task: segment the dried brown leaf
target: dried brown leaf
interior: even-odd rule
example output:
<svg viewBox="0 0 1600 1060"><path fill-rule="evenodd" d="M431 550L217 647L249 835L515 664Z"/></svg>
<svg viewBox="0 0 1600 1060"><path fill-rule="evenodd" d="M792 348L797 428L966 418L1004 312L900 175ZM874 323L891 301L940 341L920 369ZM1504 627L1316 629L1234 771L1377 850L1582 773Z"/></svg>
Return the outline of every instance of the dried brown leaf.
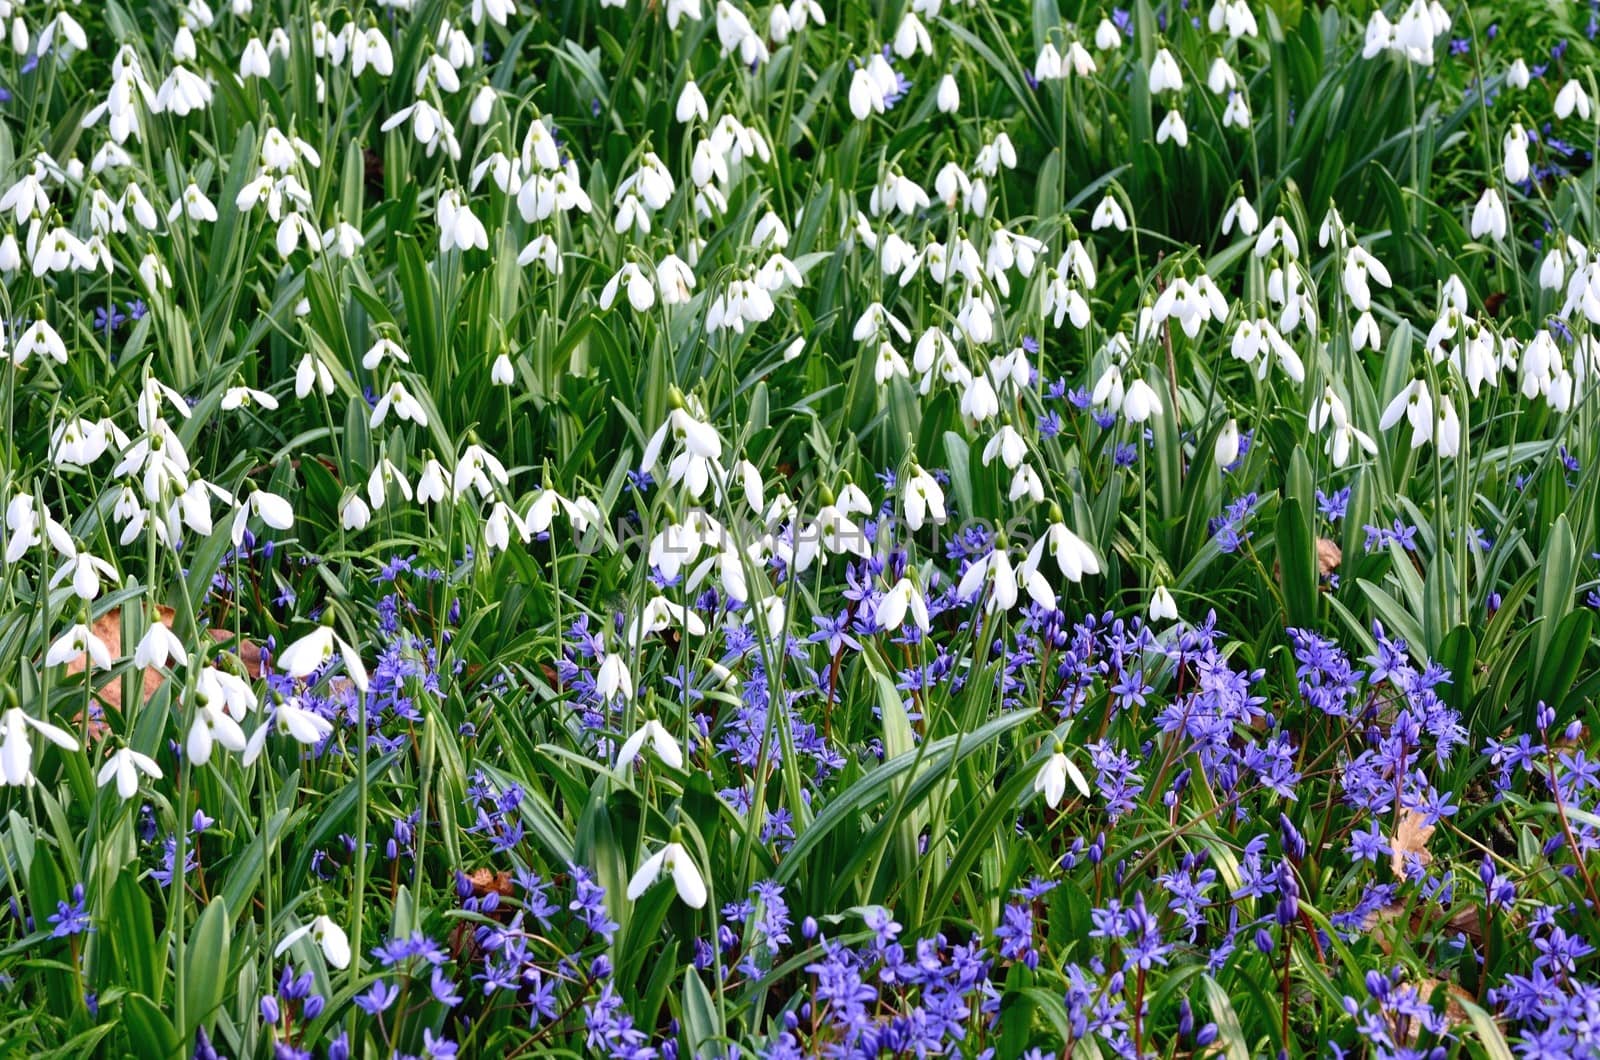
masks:
<svg viewBox="0 0 1600 1060"><path fill-rule="evenodd" d="M1426 848L1435 830L1434 826L1426 824L1425 815L1413 809L1406 809L1401 812L1394 834L1390 836L1390 845L1392 852L1392 868L1396 876L1405 878L1408 855L1415 855L1424 866L1431 864L1432 856Z"/></svg>

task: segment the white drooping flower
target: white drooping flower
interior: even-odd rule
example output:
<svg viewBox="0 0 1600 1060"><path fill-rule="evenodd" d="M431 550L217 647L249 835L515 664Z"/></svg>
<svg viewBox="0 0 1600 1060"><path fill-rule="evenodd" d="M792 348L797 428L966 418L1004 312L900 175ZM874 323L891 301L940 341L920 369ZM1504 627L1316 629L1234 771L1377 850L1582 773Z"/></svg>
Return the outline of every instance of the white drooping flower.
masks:
<svg viewBox="0 0 1600 1060"><path fill-rule="evenodd" d="M236 511L231 528L231 540L236 548L242 544L248 520L251 515L256 515L269 527L280 530L290 529L294 522L293 509L287 500L275 494L254 489Z"/></svg>
<svg viewBox="0 0 1600 1060"><path fill-rule="evenodd" d="M1240 446L1240 434L1237 420L1229 418L1219 433L1214 444L1213 459L1218 468L1226 468L1239 458Z"/></svg>
<svg viewBox="0 0 1600 1060"><path fill-rule="evenodd" d="M1071 780L1073 785L1084 798L1089 798L1090 792L1086 778L1065 753L1063 745L1058 740L1054 746L1054 750L1035 776L1033 790L1045 795L1047 805L1053 809L1058 807L1065 793L1067 781Z"/></svg>
<svg viewBox="0 0 1600 1060"><path fill-rule="evenodd" d="M336 633L331 625L320 624L314 629L285 648L276 659L279 669L298 679L307 679L333 657L336 650L343 659L349 676L360 691L365 692L368 686L368 676L357 650Z"/></svg>
<svg viewBox="0 0 1600 1060"><path fill-rule="evenodd" d="M925 633L930 629L930 618L925 598L919 589L907 578L902 578L879 598L874 618L878 625L886 631L897 630L903 623L908 612L918 629Z"/></svg>
<svg viewBox="0 0 1600 1060"><path fill-rule="evenodd" d="M1554 104L1555 115L1560 119L1565 119L1576 113L1581 120L1588 121L1591 114L1591 102L1582 85L1577 79L1571 79L1566 82L1558 92Z"/></svg>
<svg viewBox="0 0 1600 1060"><path fill-rule="evenodd" d="M72 626L53 642L47 650L45 660L46 666L67 665L87 655L90 667L109 670L112 661L108 647L85 624L79 623Z"/></svg>
<svg viewBox="0 0 1600 1060"><path fill-rule="evenodd" d="M1152 623L1161 622L1171 622L1178 620L1178 613L1175 600L1170 592L1164 584L1158 584L1153 591L1149 607L1149 618Z"/></svg>
<svg viewBox="0 0 1600 1060"><path fill-rule="evenodd" d="M325 915L320 915L286 935L274 950L274 957L280 957L292 947L295 942L308 935L316 942L330 966L340 970L348 968L352 955L349 942L345 932L335 921Z"/></svg>
<svg viewBox="0 0 1600 1060"><path fill-rule="evenodd" d="M670 874L679 897L689 908L698 909L705 907L708 895L704 880L681 842L675 840L668 843L641 864L628 884L627 895L630 901L635 901L665 873Z"/></svg>
<svg viewBox="0 0 1600 1060"><path fill-rule="evenodd" d="M681 747L662 724L657 719L650 719L634 732L622 745L618 752L617 765L618 770L626 769L641 757L641 753L646 747L650 748L662 763L674 769L683 769L684 759Z"/></svg>
<svg viewBox="0 0 1600 1060"><path fill-rule="evenodd" d="M947 517L944 491L934 476L918 465L913 465L911 474L907 478L903 492L903 500L907 527L913 532L918 532L930 519L935 524L943 524Z"/></svg>
<svg viewBox="0 0 1600 1060"><path fill-rule="evenodd" d="M36 781L32 772L32 744L27 730L32 729L42 735L50 742L63 749L75 752L80 749L77 740L67 732L50 723L33 718L21 709L13 706L0 716L0 786L31 786Z"/></svg>
<svg viewBox="0 0 1600 1060"><path fill-rule="evenodd" d="M1470 234L1475 239L1480 239L1487 235L1496 242L1504 241L1507 231L1507 217L1504 205L1497 191L1493 188L1488 188L1483 193L1473 210L1470 223Z"/></svg>
<svg viewBox="0 0 1600 1060"><path fill-rule="evenodd" d="M158 765L149 757L130 748L124 747L113 753L98 773L97 786L104 787L114 779L119 797L125 801L132 798L138 793L140 774L159 780L163 775Z"/></svg>

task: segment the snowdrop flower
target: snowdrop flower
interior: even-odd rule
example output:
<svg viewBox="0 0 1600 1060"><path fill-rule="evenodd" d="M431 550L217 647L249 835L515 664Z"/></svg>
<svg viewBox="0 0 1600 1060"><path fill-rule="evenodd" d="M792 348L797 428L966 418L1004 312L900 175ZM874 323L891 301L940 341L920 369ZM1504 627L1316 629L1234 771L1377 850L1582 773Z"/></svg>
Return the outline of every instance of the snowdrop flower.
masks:
<svg viewBox="0 0 1600 1060"><path fill-rule="evenodd" d="M1506 76L1506 84L1510 87L1520 90L1526 90L1530 83L1530 71L1526 63L1522 58L1518 57L1510 64Z"/></svg>
<svg viewBox="0 0 1600 1060"><path fill-rule="evenodd" d="M188 661L187 649L166 624L160 621L152 621L136 647L133 658L135 668L141 670L149 668L165 668L170 662L176 665L185 665Z"/></svg>
<svg viewBox="0 0 1600 1060"><path fill-rule="evenodd" d="M1243 130L1249 129L1251 116L1248 104L1243 93L1239 92L1231 92L1222 117L1222 127L1227 128L1231 127Z"/></svg>
<svg viewBox="0 0 1600 1060"><path fill-rule="evenodd" d="M279 408L279 402L271 394L246 386L241 385L227 388L219 404L221 411L231 411L254 405L269 411Z"/></svg>
<svg viewBox="0 0 1600 1060"><path fill-rule="evenodd" d="M1092 231L1099 231L1109 227L1121 232L1127 230L1128 220L1121 206L1112 195L1108 194L1101 199L1092 216L1091 227Z"/></svg>
<svg viewBox="0 0 1600 1060"><path fill-rule="evenodd" d="M1033 69L1033 76L1036 81L1060 80L1064 78L1062 57L1052 42L1046 42L1040 53Z"/></svg>
<svg viewBox="0 0 1600 1060"><path fill-rule="evenodd" d="M1151 95L1157 95L1164 91L1179 92L1183 86L1182 72L1177 62L1169 50L1163 46L1156 54L1151 63L1148 75L1148 85Z"/></svg>
<svg viewBox="0 0 1600 1060"><path fill-rule="evenodd" d="M857 121L864 121L874 114L886 113L888 96L877 79L873 77L868 64L857 65L852 76L847 96L850 111Z"/></svg>
<svg viewBox="0 0 1600 1060"><path fill-rule="evenodd" d="M634 687L632 677L622 656L616 653L607 652L603 657L595 679L596 692L608 703L619 697L625 700L631 700L634 695Z"/></svg>
<svg viewBox="0 0 1600 1060"><path fill-rule="evenodd" d="M698 909L705 907L708 896L704 881L681 842L674 839L640 865L628 884L627 895L630 901L637 901L649 887L656 883L664 872L670 874L679 897L689 908ZM719 4L719 8L727 6L725 2Z"/></svg>
<svg viewBox="0 0 1600 1060"><path fill-rule="evenodd" d="M1398 424L1403 416L1408 421L1412 429L1410 444L1414 450L1426 444L1434 434L1435 416L1432 395L1422 379L1414 379L1397 393L1385 408L1380 418L1379 429L1386 431Z"/></svg>
<svg viewBox="0 0 1600 1060"><path fill-rule="evenodd" d="M236 754L246 751L248 742L239 723L216 702L201 701L196 711L185 744L185 752L193 765L203 767L211 760L215 746L220 745Z"/></svg>
<svg viewBox="0 0 1600 1060"><path fill-rule="evenodd" d="M988 466L998 454L1008 469L1016 470L1028 454L1025 440L1011 425L1006 424L986 443L982 456L984 466Z"/></svg>
<svg viewBox="0 0 1600 1060"><path fill-rule="evenodd" d="M436 217L440 232L440 252L444 253L453 248L463 250L488 248L487 231L463 200L459 190L453 188L441 194L436 209Z"/></svg>
<svg viewBox="0 0 1600 1060"><path fill-rule="evenodd" d="M697 613L684 606L671 603L661 596L654 596L646 605L640 614L630 622L627 628L627 642L635 647L642 643L644 637L676 626L693 636L705 636L706 625Z"/></svg>
<svg viewBox="0 0 1600 1060"><path fill-rule="evenodd" d="M67 665L87 655L90 666L101 669L109 669L112 663L111 655L106 645L84 623L78 623L69 628L48 647L44 661L47 666Z"/></svg>
<svg viewBox="0 0 1600 1060"><path fill-rule="evenodd" d="M1188 142L1188 130L1181 113L1175 109L1168 111L1156 131L1156 144L1172 141L1180 147L1186 147Z"/></svg>
<svg viewBox="0 0 1600 1060"><path fill-rule="evenodd" d="M1054 511L1053 521L1043 536L1035 542L1025 562L1033 569L1037 569L1046 551L1053 555L1062 574L1069 582L1078 583L1087 575L1097 575L1101 570L1097 555L1091 546L1061 522L1059 511Z"/></svg>
<svg viewBox="0 0 1600 1060"><path fill-rule="evenodd" d="M975 169L987 177L994 178L1001 168L1015 169L1018 161L1014 145L1006 132L1002 132L980 149L975 160Z"/></svg>
<svg viewBox="0 0 1600 1060"><path fill-rule="evenodd" d="M1014 504L1025 496L1035 503L1041 503L1045 494L1043 484L1036 471L1027 463L1018 468L1008 492L1008 500Z"/></svg>
<svg viewBox="0 0 1600 1060"><path fill-rule="evenodd" d="M302 745L314 747L323 742L332 732L332 723L322 716L300 706L296 700L291 699L276 705L272 727L281 734L287 735ZM255 735L254 748L247 748L244 761L245 766L252 764L264 742L264 734L268 727L264 725Z"/></svg>
<svg viewBox="0 0 1600 1060"><path fill-rule="evenodd" d="M991 613L1008 611L1017 603L1019 589L1016 573L1007 555L1005 547L1002 543L970 565L957 586L956 598L964 602L971 602L977 598L987 582L991 589L988 595L986 610Z"/></svg>
<svg viewBox="0 0 1600 1060"><path fill-rule="evenodd" d="M1566 82L1558 92L1554 104L1555 117L1565 120L1575 112L1581 120L1588 121L1591 115L1591 103L1581 83L1574 78Z"/></svg>
<svg viewBox="0 0 1600 1060"><path fill-rule="evenodd" d="M1129 385L1123 399L1122 410L1125 417L1132 423L1141 423L1153 416L1162 415L1162 405L1158 393L1143 380L1139 379Z"/></svg>
<svg viewBox="0 0 1600 1060"><path fill-rule="evenodd" d="M194 184L190 183L179 198L169 209L167 219L169 223L176 222L180 216L188 216L190 219L208 223L216 221L218 216L215 206L207 196Z"/></svg>
<svg viewBox="0 0 1600 1060"><path fill-rule="evenodd" d="M98 773L97 785L104 788L114 777L119 797L125 801L138 794L140 774L159 780L163 775L157 764L147 756L125 747L113 753Z"/></svg>
<svg viewBox="0 0 1600 1060"><path fill-rule="evenodd" d="M287 500L274 494L254 489L249 495L245 503L239 506L232 523L231 540L236 548L242 544L248 518L253 514L261 518L266 525L274 529L285 530L292 527L294 520L292 507Z"/></svg>
<svg viewBox="0 0 1600 1060"><path fill-rule="evenodd" d="M902 494L907 527L914 533L919 532L930 519L935 524L945 523L947 516L945 498L942 488L936 479L919 465L914 464L907 480Z"/></svg>
<svg viewBox="0 0 1600 1060"><path fill-rule="evenodd" d="M1331 457L1335 468L1343 468L1348 462L1352 452L1358 450L1370 456L1377 454L1376 442L1370 436L1354 427L1350 421L1346 407L1332 387L1328 386L1314 403L1308 418L1308 428L1314 433L1322 432L1330 422L1333 428L1324 444L1324 452Z"/></svg>
<svg viewBox="0 0 1600 1060"><path fill-rule="evenodd" d="M683 125L696 118L703 122L709 122L707 102L695 81L688 80L679 95L675 107L675 119Z"/></svg>
<svg viewBox="0 0 1600 1060"><path fill-rule="evenodd" d="M1441 8L1433 7L1421 0L1414 0L1394 26L1390 48L1402 54L1411 61L1420 65L1431 66L1434 62L1434 42L1436 37L1449 29L1450 21Z"/></svg>
<svg viewBox="0 0 1600 1060"><path fill-rule="evenodd" d="M340 524L345 530L357 532L363 529L370 523L372 512L365 500L358 493L351 491L343 498L339 506Z"/></svg>
<svg viewBox="0 0 1600 1060"><path fill-rule="evenodd" d="M499 95L492 86L484 85L474 96L468 114L468 122L475 126L482 126L487 124L492 117L494 105Z"/></svg>
<svg viewBox="0 0 1600 1060"><path fill-rule="evenodd" d="M276 660L279 669L298 679L306 680L332 658L336 648L343 659L350 678L360 691L365 692L368 686L368 675L356 649L336 634L332 626L325 623L317 626L310 632L284 648Z"/></svg>
<svg viewBox="0 0 1600 1060"><path fill-rule="evenodd" d="M960 108L960 93L958 85L954 77L947 73L939 80L936 90L936 107L939 112L945 114L955 114Z"/></svg>
<svg viewBox="0 0 1600 1060"><path fill-rule="evenodd" d="M648 746L662 763L673 769L683 769L684 757L679 744L657 719L649 719L623 743L618 753L617 765L618 771L625 770L641 757L642 751Z"/></svg>
<svg viewBox="0 0 1600 1060"><path fill-rule="evenodd" d="M911 615L914 623L918 629L925 633L932 627L924 595L908 578L901 578L879 598L874 617L876 624L886 631L894 631L902 625L907 614Z"/></svg>
<svg viewBox="0 0 1600 1060"><path fill-rule="evenodd" d="M0 718L0 786L33 786L35 779L32 770L32 745L28 732L30 728L42 735L51 743L68 751L77 752L80 746L75 738L53 724L35 719L19 708L11 707Z"/></svg>
<svg viewBox="0 0 1600 1060"><path fill-rule="evenodd" d="M933 53L932 41L927 29L914 12L907 12L901 19L893 41L893 50L901 59L908 59L920 52L931 57Z"/></svg>
<svg viewBox="0 0 1600 1060"><path fill-rule="evenodd" d="M281 957L300 939L308 935L317 943L329 965L341 971L349 966L352 955L349 942L345 932L336 922L324 915L320 915L286 935L274 950L274 957Z"/></svg>
<svg viewBox="0 0 1600 1060"><path fill-rule="evenodd" d="M1123 44L1123 36L1112 21L1108 18L1102 17L1096 29L1094 40L1095 47L1102 52L1118 48Z"/></svg>
<svg viewBox="0 0 1600 1060"><path fill-rule="evenodd" d="M1487 235L1497 242L1504 240L1507 230L1507 220L1505 208L1495 188L1487 188L1480 198L1473 211L1470 224L1470 234L1475 240Z"/></svg>
<svg viewBox="0 0 1600 1060"><path fill-rule="evenodd" d="M376 404L369 420L369 426L374 429L382 424L392 409L399 419L414 422L420 427L426 427L428 423L428 416L420 403L405 387L401 382L395 381L383 394Z"/></svg>
<svg viewBox="0 0 1600 1060"><path fill-rule="evenodd" d="M1176 602L1165 585L1158 584L1153 591L1149 607L1149 618L1152 623L1177 621L1178 617Z"/></svg>
<svg viewBox="0 0 1600 1060"><path fill-rule="evenodd" d="M107 450L115 439L119 449L127 447L128 441L110 420L92 421L82 418L74 418L58 424L53 432L50 451L52 461L59 466L85 468L94 464Z"/></svg>
<svg viewBox="0 0 1600 1060"><path fill-rule="evenodd" d="M1279 216L1271 219L1261 231L1254 248L1254 254L1259 259L1266 259L1273 250L1281 246L1289 259L1293 260L1299 258L1300 250L1298 239L1283 217Z"/></svg>
<svg viewBox="0 0 1600 1060"><path fill-rule="evenodd" d="M150 110L155 113L170 113L181 117L208 107L212 98L212 88L208 81L182 66L177 66L161 85L150 102Z"/></svg>
<svg viewBox="0 0 1600 1060"><path fill-rule="evenodd" d="M102 576L116 582L118 578L116 570L107 562L80 549L68 556L66 560L52 575L49 584L52 589L69 578L75 595L85 602L93 601L100 594Z"/></svg>
<svg viewBox="0 0 1600 1060"><path fill-rule="evenodd" d="M618 272L611 277L602 290L598 304L602 310L609 310L615 302L619 290L625 283L628 301L637 312L645 312L655 304L655 289L646 273L637 263L629 262L624 264Z"/></svg>
<svg viewBox="0 0 1600 1060"><path fill-rule="evenodd" d="M1240 450L1240 435L1237 419L1230 418L1225 423L1214 444L1213 453L1213 461L1220 470L1233 464L1238 458Z"/></svg>
<svg viewBox="0 0 1600 1060"><path fill-rule="evenodd" d="M196 680L195 701L202 705L220 705L220 709L237 719L242 719L258 708L258 702L250 683L238 675L210 666L202 667Z"/></svg>
<svg viewBox="0 0 1600 1060"><path fill-rule="evenodd" d="M385 79L393 74L394 60L387 38L379 27L373 26L363 31L351 33L349 52L352 76L358 78L369 68Z"/></svg>
<svg viewBox="0 0 1600 1060"><path fill-rule="evenodd" d="M1508 183L1515 184L1528 180L1531 171L1528 151L1530 139L1520 122L1514 122L1503 138L1503 159L1505 179Z"/></svg>
<svg viewBox="0 0 1600 1060"><path fill-rule="evenodd" d="M1238 79L1236 73L1223 57L1219 55L1213 61L1208 71L1207 78L1207 87L1214 95L1221 96L1236 90L1238 86Z"/></svg>
<svg viewBox="0 0 1600 1060"><path fill-rule="evenodd" d="M296 369L295 384L296 398L303 400L315 389L324 395L331 395L336 385L331 372L323 362L313 354L308 352L303 356Z"/></svg>
<svg viewBox="0 0 1600 1060"><path fill-rule="evenodd" d="M1258 216L1249 201L1242 196L1238 196L1223 215L1221 230L1224 235L1228 235L1236 224L1241 235L1248 237L1254 234L1259 226Z"/></svg>
<svg viewBox="0 0 1600 1060"><path fill-rule="evenodd" d="M1073 40L1068 43L1066 51L1063 56L1063 75L1074 74L1080 78L1087 78L1098 72L1098 67L1092 55L1077 40Z"/></svg>
<svg viewBox="0 0 1600 1060"><path fill-rule="evenodd" d="M1068 758L1060 741L1056 741L1053 752L1035 776L1033 787L1035 793L1044 793L1048 807L1056 809L1064 796L1067 782L1070 777L1074 786L1084 798L1089 798L1090 790L1086 779L1076 765Z"/></svg>

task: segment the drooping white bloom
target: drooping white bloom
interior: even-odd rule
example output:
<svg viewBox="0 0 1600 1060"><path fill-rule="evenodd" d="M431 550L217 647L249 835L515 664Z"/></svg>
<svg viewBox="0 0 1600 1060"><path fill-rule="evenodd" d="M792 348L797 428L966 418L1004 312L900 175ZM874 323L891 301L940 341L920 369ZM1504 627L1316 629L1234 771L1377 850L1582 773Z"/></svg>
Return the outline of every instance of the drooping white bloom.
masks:
<svg viewBox="0 0 1600 1060"><path fill-rule="evenodd" d="M1092 216L1090 229L1097 231L1110 227L1119 231L1126 231L1129 222L1122 207L1112 195L1108 194L1100 200Z"/></svg>
<svg viewBox="0 0 1600 1060"><path fill-rule="evenodd" d="M44 661L47 666L65 665L87 656L89 665L94 668L109 669L113 660L106 645L84 623L78 623L69 628L48 647Z"/></svg>
<svg viewBox="0 0 1600 1060"><path fill-rule="evenodd" d="M1058 741L1053 752L1035 776L1033 787L1035 793L1043 793L1050 808L1057 808L1065 794L1066 784L1069 779L1084 798L1089 798L1090 792L1086 778L1066 754L1063 745Z"/></svg>
<svg viewBox="0 0 1600 1060"><path fill-rule="evenodd" d="M1128 386L1122 402L1122 410L1125 417L1132 423L1141 423L1153 416L1160 416L1163 410L1161 400L1156 390L1142 379L1138 379Z"/></svg>
<svg viewBox="0 0 1600 1060"><path fill-rule="evenodd" d="M1180 111L1174 109L1168 111L1157 129L1155 139L1158 144L1172 141L1180 148L1188 146L1188 129Z"/></svg>
<svg viewBox="0 0 1600 1060"><path fill-rule="evenodd" d="M247 741L241 725L221 705L211 702L199 702L185 744L185 752L193 765L203 767L211 760L215 746L220 745L236 754L246 751Z"/></svg>
<svg viewBox="0 0 1600 1060"><path fill-rule="evenodd" d="M958 584L956 594L958 599L967 602L975 600L983 590L986 582L991 590L987 596L986 609L991 612L1002 612L1010 610L1017 603L1019 592L1017 576L1004 547L997 547L971 564Z"/></svg>
<svg viewBox="0 0 1600 1060"><path fill-rule="evenodd" d="M1554 104L1554 110L1557 117L1564 120L1576 112L1581 120L1588 121L1591 115L1591 102L1581 83L1575 78L1566 82L1558 92Z"/></svg>
<svg viewBox="0 0 1600 1060"><path fill-rule="evenodd" d="M104 787L114 779L119 797L125 801L135 796L138 792L140 774L159 780L163 775L158 765L149 757L125 746L113 753L98 773L97 786Z"/></svg>
<svg viewBox="0 0 1600 1060"><path fill-rule="evenodd" d="M1246 198L1238 196L1223 215L1221 230L1224 235L1228 234L1236 224L1242 236L1248 237L1254 234L1259 226L1258 215Z"/></svg>
<svg viewBox="0 0 1600 1060"><path fill-rule="evenodd" d="M1183 78L1181 70L1175 58L1167 48L1163 47L1156 54L1151 63L1148 75L1149 92L1153 95L1166 91L1177 92L1183 88Z"/></svg>
<svg viewBox="0 0 1600 1060"><path fill-rule="evenodd" d="M1178 617L1176 602L1168 589L1162 584L1158 584L1153 591L1149 607L1149 618L1152 623L1177 621Z"/></svg>
<svg viewBox="0 0 1600 1060"><path fill-rule="evenodd" d="M947 519L945 497L941 486L933 476L918 465L913 465L912 471L905 484L903 498L907 526L915 534L930 520L936 524L942 524Z"/></svg>
<svg viewBox="0 0 1600 1060"><path fill-rule="evenodd" d="M603 657L597 672L595 682L596 692L608 703L617 698L630 701L634 695L634 687L632 677L624 658L618 653L608 652Z"/></svg>
<svg viewBox="0 0 1600 1060"><path fill-rule="evenodd" d="M1497 191L1491 187L1484 191L1473 211L1470 224L1470 234L1475 239L1480 239L1487 235L1497 242L1504 240L1507 230L1507 218L1504 205Z"/></svg>
<svg viewBox="0 0 1600 1060"><path fill-rule="evenodd" d="M32 770L32 744L28 732L30 728L44 736L48 741L66 750L75 752L80 749L77 740L67 732L50 723L33 718L21 709L13 706L0 717L0 786L32 786L35 780Z"/></svg>
<svg viewBox="0 0 1600 1060"><path fill-rule="evenodd" d="M252 490L245 502L238 507L233 520L231 531L232 542L237 547L242 544L248 520L251 515L256 515L270 528L282 530L289 529L294 523L293 509L287 500L275 494L258 490Z"/></svg>
<svg viewBox="0 0 1600 1060"><path fill-rule="evenodd" d="M877 624L887 632L900 628L908 612L919 630L926 632L930 629L930 618L925 597L909 578L901 578L886 592L879 599L874 617Z"/></svg>
<svg viewBox="0 0 1600 1060"><path fill-rule="evenodd" d="M135 669L165 668L170 662L176 666L188 663L188 654L186 648L167 625L160 621L153 621L139 641L133 657Z"/></svg>
<svg viewBox="0 0 1600 1060"><path fill-rule="evenodd" d="M336 648L343 659L349 676L358 689L365 692L368 685L368 676L357 650L336 633L330 625L320 624L310 632L283 649L276 661L279 669L298 679L307 679L332 658Z"/></svg>
<svg viewBox="0 0 1600 1060"><path fill-rule="evenodd" d="M292 947L295 942L309 934L319 947L330 966L340 970L348 967L352 956L349 942L345 932L337 923L325 915L319 915L308 923L292 931L282 939L274 951L274 957L280 957Z"/></svg>
<svg viewBox="0 0 1600 1060"><path fill-rule="evenodd" d="M662 763L674 769L683 769L684 759L681 747L662 724L657 719L649 719L623 743L618 753L617 766L618 770L625 770L640 758L644 748L649 747Z"/></svg>
<svg viewBox="0 0 1600 1060"><path fill-rule="evenodd" d="M1226 468L1238 459L1240 448L1240 435L1237 419L1230 418L1224 425L1215 442L1213 450L1213 459L1218 468Z"/></svg>
<svg viewBox="0 0 1600 1060"><path fill-rule="evenodd" d="M1529 156L1530 138L1520 122L1514 122L1503 138L1503 159L1505 179L1508 183L1517 184L1529 179L1531 170Z"/></svg>
<svg viewBox="0 0 1600 1060"><path fill-rule="evenodd" d="M642 863L628 883L627 894L630 901L635 901L666 872L670 874L679 897L690 908L699 909L705 906L708 896L704 880L680 841L672 841ZM727 6L725 2L718 7Z"/></svg>

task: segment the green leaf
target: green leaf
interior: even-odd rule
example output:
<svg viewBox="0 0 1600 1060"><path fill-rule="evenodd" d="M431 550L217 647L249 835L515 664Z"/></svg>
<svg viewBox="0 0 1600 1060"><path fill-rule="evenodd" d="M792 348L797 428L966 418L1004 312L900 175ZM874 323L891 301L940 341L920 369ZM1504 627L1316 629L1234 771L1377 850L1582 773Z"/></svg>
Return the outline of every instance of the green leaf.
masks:
<svg viewBox="0 0 1600 1060"><path fill-rule="evenodd" d="M185 946L184 1010L187 1026L182 1029L185 1039L206 1022L221 1003L230 967L231 926L226 899L219 896L213 898L201 914Z"/></svg>

